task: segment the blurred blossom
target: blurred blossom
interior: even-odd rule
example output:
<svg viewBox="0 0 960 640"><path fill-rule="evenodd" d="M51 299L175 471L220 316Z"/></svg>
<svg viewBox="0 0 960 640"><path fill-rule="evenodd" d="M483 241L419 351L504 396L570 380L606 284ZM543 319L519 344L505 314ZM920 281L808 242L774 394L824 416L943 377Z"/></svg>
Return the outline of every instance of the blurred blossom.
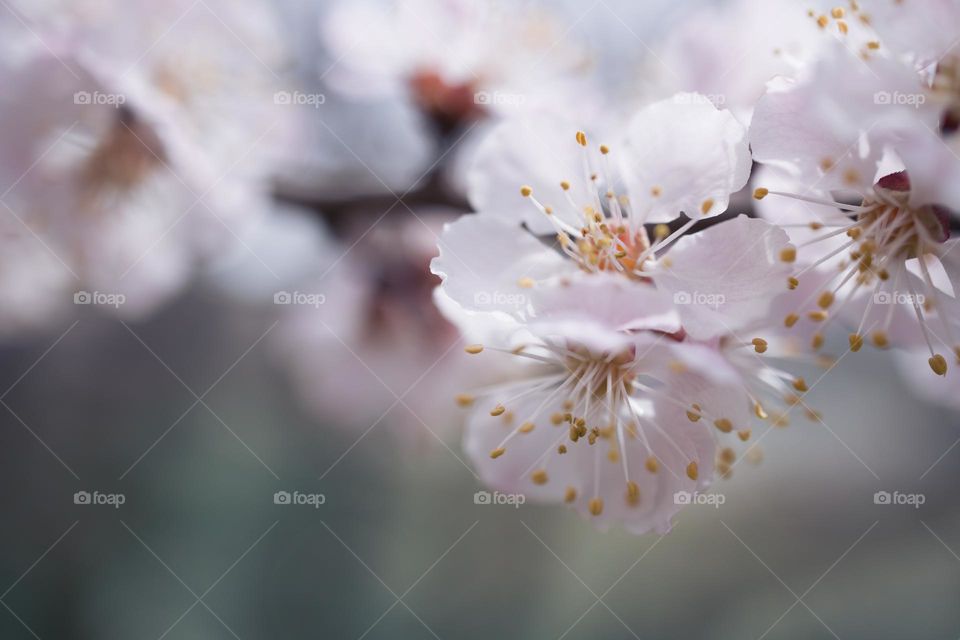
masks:
<svg viewBox="0 0 960 640"><path fill-rule="evenodd" d="M330 248L335 258L319 276L306 281L278 303L284 305L277 343L280 365L286 369L303 403L319 421L360 430L358 434L375 427L394 429L408 440L433 442L429 431L440 437L450 438L452 426L459 418L455 397L463 389L465 360L458 345L462 344L457 330L439 313L432 299L437 280L429 271L429 262L436 251L437 235L443 222L452 218L452 211L418 209L415 216L390 216L369 230L363 224L354 224L344 233L342 243Z"/></svg>
<svg viewBox="0 0 960 640"><path fill-rule="evenodd" d="M271 64L278 64L275 31L256 3L191 3L111 2L102 1L22 6L23 16L6 15L5 21L23 21L33 38L7 43L18 50L5 57L1 72L8 87L18 87L0 103L0 124L9 137L0 165L7 188L4 199L25 235L32 237L59 262L67 275L63 284L123 299L114 309L123 315L136 316L149 311L185 285L197 260L203 260L247 221L268 209L266 175L257 144L283 124L274 109ZM116 29L118 19L126 28Z"/></svg>
<svg viewBox="0 0 960 640"><path fill-rule="evenodd" d="M446 181L456 190L464 187L464 173L471 163L484 120L513 115L545 105L574 111L591 102L591 57L570 31L577 17L558 6L544 3L474 2L467 0L405 0L393 4L368 0L358 3L340 3L326 15L323 24L324 39L333 61L325 73L333 88L357 101L389 99L415 108L436 133L455 144L442 158Z"/></svg>
<svg viewBox="0 0 960 640"><path fill-rule="evenodd" d="M648 60L647 68L652 72L651 91L670 94L676 91L693 91L703 94L719 107L730 109L744 122L748 123L754 105L763 93L767 82L776 76L792 76L816 54L817 49L832 40L807 14L809 6L789 0L735 0L721 5L701 6L676 25L656 49L656 55Z"/></svg>

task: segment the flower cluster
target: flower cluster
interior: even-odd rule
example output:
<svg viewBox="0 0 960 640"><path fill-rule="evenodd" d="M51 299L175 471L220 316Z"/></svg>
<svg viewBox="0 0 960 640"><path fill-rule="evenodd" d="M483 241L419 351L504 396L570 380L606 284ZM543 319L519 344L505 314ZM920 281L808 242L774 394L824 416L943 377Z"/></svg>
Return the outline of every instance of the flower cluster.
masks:
<svg viewBox="0 0 960 640"><path fill-rule="evenodd" d="M510 372L505 383L460 394L456 400L468 410L465 447L485 482L498 489L571 505L601 526L619 522L632 532L667 531L678 508L673 493L702 491L737 461L736 443L750 441L753 421L781 424L795 405L818 419L803 399L808 383L770 364L773 349L807 326L811 352L821 348L831 322L848 326L850 352L858 352L868 340L877 347L926 348L932 374L945 377L952 359L960 359L953 279L960 262L949 239L952 212L960 211L960 167L957 130L960 99L960 54L952 51L960 32L960 3L852 2L802 13L784 9L796 55L780 62L752 87L739 86L730 112L714 94L682 92L640 108L626 118L598 118L595 129L555 108L538 109L507 119L489 132L477 150L467 189L474 212L446 226L432 268L443 280L439 294L459 307L453 319L467 336L483 335L466 353L496 361ZM738 216L736 194L751 182L757 217Z"/></svg>
<svg viewBox="0 0 960 640"><path fill-rule="evenodd" d="M785 425L795 410L817 421L798 362L830 366L827 347L892 349L919 390L956 406L960 337L955 286L960 264L952 234L960 203L960 0L738 0L680 3L607 0L594 7L618 19L601 21L576 3L497 0L381 0L271 3L264 0L11 0L0 23L0 74L11 89L0 102L0 179L0 335L15 335L87 304L127 318L143 317L198 281L276 313L275 352L305 404L320 420L369 431L382 422L443 441L460 421L467 454L484 482L499 490L571 505L599 526L619 524L636 533L668 530L684 496L703 491L751 454L761 430Z"/></svg>

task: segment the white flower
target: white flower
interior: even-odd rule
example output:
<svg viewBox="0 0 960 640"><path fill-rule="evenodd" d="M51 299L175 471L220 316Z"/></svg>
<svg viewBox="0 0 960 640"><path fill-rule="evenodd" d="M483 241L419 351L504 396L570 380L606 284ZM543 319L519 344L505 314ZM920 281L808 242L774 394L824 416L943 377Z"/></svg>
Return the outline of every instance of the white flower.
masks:
<svg viewBox="0 0 960 640"><path fill-rule="evenodd" d="M617 522L638 535L651 530L666 532L682 503L675 500L675 493L702 491L712 482L719 448L714 435L736 433L744 441L749 438L749 398L729 365L716 366L716 357L702 357L709 347L679 343L679 325L670 296L652 289L633 291L624 280L611 274L578 275L565 286L537 290L530 295L530 318L520 324L514 338L502 347L479 343L466 348L469 355L516 360L516 371L509 381L460 396L461 403L471 407L464 448L488 485L549 502L567 502L603 528ZM719 452L725 473L737 454L725 446ZM636 329L643 313L647 316L642 329Z"/></svg>
<svg viewBox="0 0 960 640"><path fill-rule="evenodd" d="M502 123L484 143L473 171L470 198L478 213L448 225L441 240L441 254L432 266L443 279L443 290L464 308L476 311L503 311L523 315L523 306L516 304L528 289L553 285L574 273L616 273L639 292L654 286L675 295L685 330L700 339L727 333L765 313L766 301L761 293L786 272L775 257L786 246L786 235L766 222L741 218L724 222L691 237L682 237L696 222L724 212L731 193L743 187L751 165L742 127L731 115L689 93L640 110L630 122L621 152L615 144L593 147L585 133L548 114ZM684 211L691 219L671 233L665 224L658 227L652 244L644 223L673 221ZM555 249L529 232L539 235L553 233ZM627 196L617 192L625 184Z"/></svg>
<svg viewBox="0 0 960 640"><path fill-rule="evenodd" d="M930 367L941 376L948 366L942 350L956 350L955 318L945 310L945 300L954 296L951 273L943 261L955 243L948 241L950 209L960 208L960 166L936 133L941 113L919 98L925 95L915 70L882 56L859 59L839 49L798 81L773 85L755 110L750 137L755 159L785 173L768 177L781 184L760 184L754 195L761 200L769 194L791 197L799 203L780 211L791 211L791 219L781 218L772 206L765 217L807 229L798 251L788 250L781 256L786 263L798 262L801 268L789 279L792 287L814 268L833 274L826 289L798 305L785 321L788 327L797 323L802 312L813 322L826 323L843 312L857 312L856 329L849 337L852 351L860 350L868 331L876 347L887 347L898 324L898 309L902 307L915 317L914 341L920 340L928 347Z"/></svg>

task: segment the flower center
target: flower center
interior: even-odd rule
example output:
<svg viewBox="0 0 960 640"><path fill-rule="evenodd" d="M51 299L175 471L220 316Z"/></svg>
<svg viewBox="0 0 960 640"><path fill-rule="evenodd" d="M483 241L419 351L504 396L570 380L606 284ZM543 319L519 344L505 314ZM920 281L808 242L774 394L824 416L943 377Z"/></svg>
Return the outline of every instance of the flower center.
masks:
<svg viewBox="0 0 960 640"><path fill-rule="evenodd" d="M83 186L83 201L90 205L111 192L127 192L138 186L155 167L163 162L164 151L161 142L153 129L141 121L127 107L120 107L114 124L87 158L80 171L80 179Z"/></svg>

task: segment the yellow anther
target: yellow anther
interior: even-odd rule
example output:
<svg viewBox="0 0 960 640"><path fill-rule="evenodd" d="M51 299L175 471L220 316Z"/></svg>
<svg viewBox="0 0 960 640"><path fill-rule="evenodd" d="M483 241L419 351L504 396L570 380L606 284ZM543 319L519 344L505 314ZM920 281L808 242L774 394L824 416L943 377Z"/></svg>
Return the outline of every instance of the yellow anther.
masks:
<svg viewBox="0 0 960 640"><path fill-rule="evenodd" d="M818 300L818 304L822 309L826 309L830 307L834 301L834 294L829 291L825 291L820 294Z"/></svg>
<svg viewBox="0 0 960 640"><path fill-rule="evenodd" d="M880 42L876 41L871 41L867 43L868 50L869 49L874 50L878 50L880 47Z"/></svg>
<svg viewBox="0 0 960 640"><path fill-rule="evenodd" d="M761 338L755 338L750 342L753 346L756 353L761 354L765 353L768 349L768 345L767 341Z"/></svg>
<svg viewBox="0 0 960 640"><path fill-rule="evenodd" d="M751 435L751 430L749 429L738 430L737 435L740 440L744 442L748 441Z"/></svg>
<svg viewBox="0 0 960 640"><path fill-rule="evenodd" d="M691 461L686 468L686 475L692 480L697 480L698 476L698 466L696 461Z"/></svg>
<svg viewBox="0 0 960 640"><path fill-rule="evenodd" d="M659 468L659 463L656 457L650 455L645 462L645 468L651 473L656 473Z"/></svg>
<svg viewBox="0 0 960 640"><path fill-rule="evenodd" d="M758 200L762 200L764 198L769 194L769 190L766 188L756 188L753 193L753 197Z"/></svg>
<svg viewBox="0 0 960 640"><path fill-rule="evenodd" d="M593 516L597 516L601 515L603 511L604 505L602 498L596 497L591 499L588 504L589 511Z"/></svg>
<svg viewBox="0 0 960 640"><path fill-rule="evenodd" d="M693 403L692 407L694 411L688 410L686 411L686 415L691 422L696 422L700 420L701 416L700 412L701 410L699 405Z"/></svg>
<svg viewBox="0 0 960 640"><path fill-rule="evenodd" d="M840 33L845 35L847 34L849 29L847 23L844 21L840 20L838 21L837 22L837 26Z"/></svg>
<svg viewBox="0 0 960 640"><path fill-rule="evenodd" d="M805 381L802 377L797 377L792 383L792 385L797 391L802 393L808 391L808 387Z"/></svg>
<svg viewBox="0 0 960 640"><path fill-rule="evenodd" d="M850 350L855 353L859 351L862 348L864 340L863 341L863 336L857 333L853 333L849 335L849 342Z"/></svg>
<svg viewBox="0 0 960 640"><path fill-rule="evenodd" d="M506 449L502 447L492 450L489 455L493 459L497 459L505 453Z"/></svg>
<svg viewBox="0 0 960 640"><path fill-rule="evenodd" d="M792 246L782 248L779 254L779 257L782 262L789 263L793 263L796 259L797 253L796 248Z"/></svg>
<svg viewBox="0 0 960 640"><path fill-rule="evenodd" d="M565 444L560 444L557 449L558 454L562 455L567 453L567 448Z"/></svg>
<svg viewBox="0 0 960 640"><path fill-rule="evenodd" d="M829 317L826 311L820 310L815 310L813 311L809 311L807 315L810 320L814 322L823 322Z"/></svg>
<svg viewBox="0 0 960 640"><path fill-rule="evenodd" d="M767 419L768 415L762 406L759 402L754 402L754 413L756 417L762 420Z"/></svg>
<svg viewBox="0 0 960 640"><path fill-rule="evenodd" d="M654 197L658 197L662 195L662 188L658 186L655 186L651 188L651 195Z"/></svg>
<svg viewBox="0 0 960 640"><path fill-rule="evenodd" d="M789 328L793 327L799 319L799 315L792 313L786 316L784 321L785 327Z"/></svg>
<svg viewBox="0 0 960 640"><path fill-rule="evenodd" d="M812 349L816 350L820 349L823 345L825 340L823 334L819 333L815 333L811 339L811 345Z"/></svg>
<svg viewBox="0 0 960 640"><path fill-rule="evenodd" d="M524 277L519 279L517 283L520 288L526 289L530 289L534 287L536 283L532 278L528 277Z"/></svg>
<svg viewBox="0 0 960 640"><path fill-rule="evenodd" d="M720 460L728 464L732 464L736 459L736 453L732 448L726 447L721 450L719 456Z"/></svg>
<svg viewBox="0 0 960 640"><path fill-rule="evenodd" d="M889 340L886 332L881 330L877 330L872 333L871 339L874 346L881 349L886 348L889 344Z"/></svg>
<svg viewBox="0 0 960 640"><path fill-rule="evenodd" d="M670 229L667 224L659 223L654 228L654 235L657 240L661 240L667 237L670 233Z"/></svg>
<svg viewBox="0 0 960 640"><path fill-rule="evenodd" d="M524 422L518 429L519 433L523 433L524 434L532 432L536 425L532 422Z"/></svg>
<svg viewBox="0 0 960 640"><path fill-rule="evenodd" d="M520 188L520 192L523 197L528 197L532 195L533 191L531 187L526 185L525 185Z"/></svg>
<svg viewBox="0 0 960 640"><path fill-rule="evenodd" d="M831 14L833 18L838 19L845 17L845 10L841 7L836 7L832 9Z"/></svg>
<svg viewBox="0 0 960 640"><path fill-rule="evenodd" d="M474 403L475 399L472 395L463 393L465 394L457 394L455 397L455 401L458 406L463 407L469 407Z"/></svg>
<svg viewBox="0 0 960 640"><path fill-rule="evenodd" d="M465 347L465 352L473 355L478 354L482 352L484 348L482 344L473 344Z"/></svg>
<svg viewBox="0 0 960 640"><path fill-rule="evenodd" d="M566 191L570 189L571 187L570 183L566 181L561 181L560 185L563 190Z"/></svg>
<svg viewBox="0 0 960 640"><path fill-rule="evenodd" d="M944 357L940 354L936 354L928 360L929 365L936 375L941 376L945 376L947 372L947 363Z"/></svg>
<svg viewBox="0 0 960 640"><path fill-rule="evenodd" d="M817 20L817 24L822 28L826 28L829 22L829 20L826 15L821 15Z"/></svg>
<svg viewBox="0 0 960 640"><path fill-rule="evenodd" d="M565 491L564 500L567 503L571 503L575 501L577 497L577 492L575 488L568 486Z"/></svg>
<svg viewBox="0 0 960 640"><path fill-rule="evenodd" d="M610 150L608 146L604 145L601 144L599 148L601 153L605 155L609 153Z"/></svg>
<svg viewBox="0 0 960 640"><path fill-rule="evenodd" d="M585 132L579 130L576 134L576 140L581 146L586 147L587 145L587 138Z"/></svg>
<svg viewBox="0 0 960 640"><path fill-rule="evenodd" d="M638 484L632 480L627 483L627 491L626 498L629 505L634 506L638 505L640 502L640 488Z"/></svg>
<svg viewBox="0 0 960 640"><path fill-rule="evenodd" d="M707 199L701 203L700 211L702 215L708 214L713 207L715 203L713 199Z"/></svg>
<svg viewBox="0 0 960 640"><path fill-rule="evenodd" d="M615 463L619 461L619 452L615 449L610 449L607 454L608 461Z"/></svg>
<svg viewBox="0 0 960 640"><path fill-rule="evenodd" d="M724 433L730 433L733 429L732 423L729 419L725 418L720 418L714 421L715 427L720 431Z"/></svg>
<svg viewBox="0 0 960 640"><path fill-rule="evenodd" d="M506 408L502 405L498 404L495 408L490 411L490 416L497 417L502 415L506 412Z"/></svg>
<svg viewBox="0 0 960 640"><path fill-rule="evenodd" d="M555 426L560 426L564 421L564 415L558 412L552 414L550 418L551 423Z"/></svg>
<svg viewBox="0 0 960 640"><path fill-rule="evenodd" d="M547 483L548 479L548 475L546 469L538 469L531 474L531 479L533 483L539 485L543 485Z"/></svg>
<svg viewBox="0 0 960 640"><path fill-rule="evenodd" d="M788 280L788 289L791 290L795 290L799 285L799 280L795 277L789 277Z"/></svg>

